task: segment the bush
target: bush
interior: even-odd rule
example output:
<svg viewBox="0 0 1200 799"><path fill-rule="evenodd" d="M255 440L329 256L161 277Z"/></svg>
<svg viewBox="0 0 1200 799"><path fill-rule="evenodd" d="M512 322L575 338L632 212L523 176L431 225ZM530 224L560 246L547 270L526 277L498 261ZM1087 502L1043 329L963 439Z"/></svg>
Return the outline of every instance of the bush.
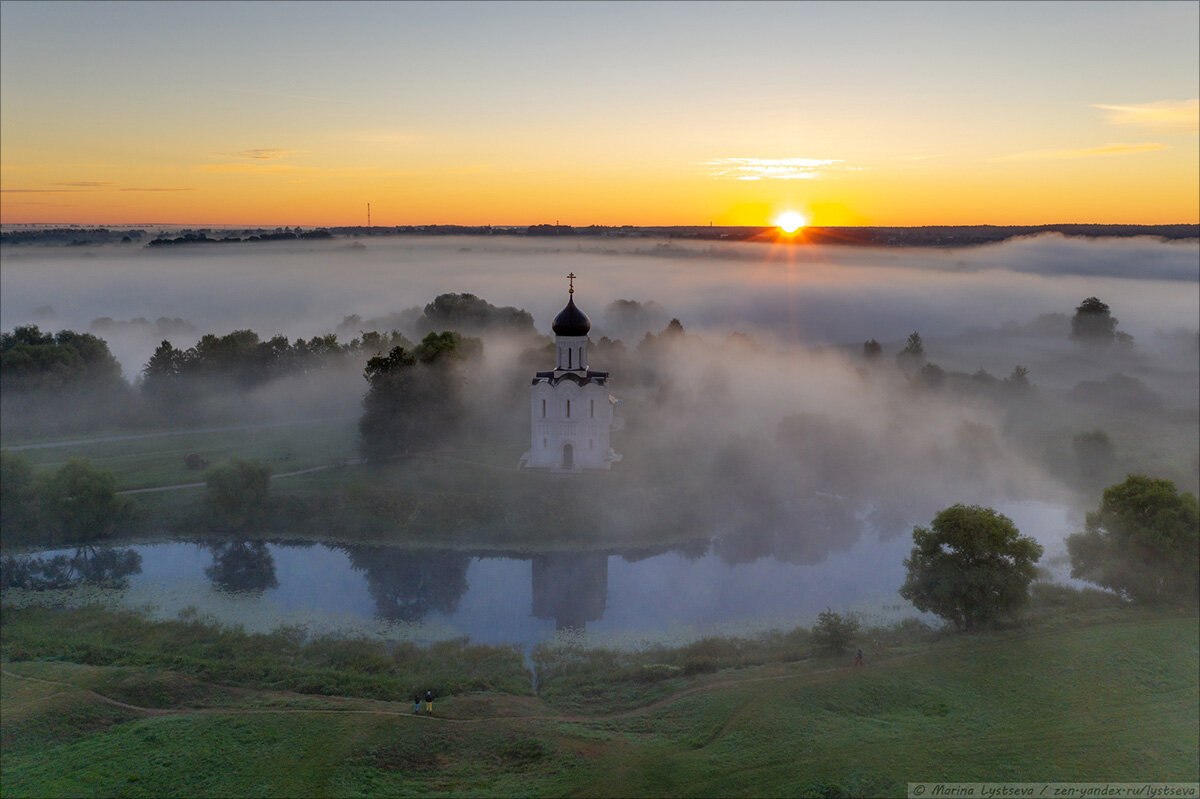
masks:
<svg viewBox="0 0 1200 799"><path fill-rule="evenodd" d="M271 469L260 461L232 458L229 463L210 468L205 475L207 490L206 502L218 523L231 528L240 528L261 519L267 508Z"/></svg>
<svg viewBox="0 0 1200 799"><path fill-rule="evenodd" d="M129 520L132 510L131 502L115 493L115 476L110 470L93 467L87 459L72 459L55 471L38 479L38 490L41 521L55 532L58 543L77 543L105 538L112 534L118 524Z"/></svg>
<svg viewBox="0 0 1200 799"><path fill-rule="evenodd" d="M845 651L859 631L860 625L857 619L851 614L841 615L828 608L819 614L817 620L812 629L811 640L818 649L826 653L837 654Z"/></svg>

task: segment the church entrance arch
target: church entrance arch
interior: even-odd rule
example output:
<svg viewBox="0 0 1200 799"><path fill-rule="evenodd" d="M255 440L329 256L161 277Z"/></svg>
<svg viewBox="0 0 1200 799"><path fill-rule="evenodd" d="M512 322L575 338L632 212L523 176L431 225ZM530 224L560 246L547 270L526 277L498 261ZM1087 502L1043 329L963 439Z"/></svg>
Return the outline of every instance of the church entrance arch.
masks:
<svg viewBox="0 0 1200 799"><path fill-rule="evenodd" d="M563 459L562 468L565 470L574 470L574 454L572 444L566 443L563 447Z"/></svg>

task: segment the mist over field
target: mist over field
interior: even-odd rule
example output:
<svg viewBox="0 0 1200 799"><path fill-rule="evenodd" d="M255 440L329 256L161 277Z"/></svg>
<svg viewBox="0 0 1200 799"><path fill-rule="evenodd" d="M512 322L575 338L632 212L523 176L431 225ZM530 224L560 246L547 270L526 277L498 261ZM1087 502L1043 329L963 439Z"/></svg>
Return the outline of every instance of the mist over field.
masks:
<svg viewBox="0 0 1200 799"><path fill-rule="evenodd" d="M1154 473L1195 490L1200 447L1198 245L1146 239L1074 239L1051 235L968 249L928 250L642 240L393 237L319 242L198 245L171 247L5 248L1 325L89 331L105 339L133 383L162 340L186 351L204 334L251 330L262 340L336 334L342 346L370 331L400 330L411 346L447 325L483 343L464 363L461 397L416 413L451 434L439 445L471 460L491 446L511 451L512 467L529 442L528 387L533 371L553 367L549 323L566 302L566 273L577 274L575 299L592 320L590 366L609 371L627 426L612 442L625 459L614 468L627 488L612 496L591 490L602 530L657 530L657 538L728 533L723 556L737 563L770 553L797 562L816 562L853 545L865 529L896 532L954 502L1067 501L1073 490L1087 504L1098 489L1129 472ZM39 430L84 430L88 413L147 414L169 428L359 417L363 412L365 360L390 348L382 341L298 366L193 374L183 395L137 406L115 394L107 411L97 403L34 394L5 398L9 442ZM1106 301L1128 341L1095 348L1070 339L1071 315L1084 297ZM427 304L446 293L471 293L493 304L490 321L473 330L469 315L444 324ZM924 339L924 355L903 363L896 356L914 330ZM883 345L877 358L863 356L868 338Z"/></svg>
<svg viewBox="0 0 1200 799"><path fill-rule="evenodd" d="M638 240L555 239L547 242L505 237L336 239L328 242L247 243L151 248L131 246L4 249L0 284L0 327L36 323L44 330L86 330L100 317L120 323L141 318L151 324L117 325L94 331L105 338L131 379L163 338L187 348L202 334L249 328L263 336L309 337L334 331L352 313L367 321L421 306L445 292L470 292L497 305L528 309L542 334L565 301L565 274L576 273L579 305L593 318L592 338L619 337L630 343L677 317L689 332L742 332L782 344L856 344L870 338L897 343L915 329L927 340L1015 322L1024 326L1045 313L1069 314L1084 297L1099 296L1143 349L1163 343L1154 333L1197 328L1200 264L1196 242L1168 243L1150 239L1078 239L1047 235L976 248L935 250ZM617 298L658 303L642 316L611 318L603 310Z"/></svg>

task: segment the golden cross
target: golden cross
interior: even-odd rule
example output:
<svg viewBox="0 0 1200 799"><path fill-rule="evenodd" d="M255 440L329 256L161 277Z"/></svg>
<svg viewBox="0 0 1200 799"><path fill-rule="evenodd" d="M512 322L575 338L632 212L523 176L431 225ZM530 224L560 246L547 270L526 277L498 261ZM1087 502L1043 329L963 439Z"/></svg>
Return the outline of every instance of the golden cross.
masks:
<svg viewBox="0 0 1200 799"><path fill-rule="evenodd" d="M576 277L572 271L568 276L570 282L569 285L569 294L573 294L573 281Z"/></svg>

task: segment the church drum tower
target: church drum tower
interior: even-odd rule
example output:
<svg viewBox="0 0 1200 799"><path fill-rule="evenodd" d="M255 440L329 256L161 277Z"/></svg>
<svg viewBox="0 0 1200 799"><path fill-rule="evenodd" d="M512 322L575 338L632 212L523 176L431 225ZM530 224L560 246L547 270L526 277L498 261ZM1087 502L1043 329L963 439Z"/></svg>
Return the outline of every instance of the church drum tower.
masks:
<svg viewBox="0 0 1200 799"><path fill-rule="evenodd" d="M537 372L531 384L531 449L521 458L520 467L547 469L557 472L579 472L585 469L607 469L621 457L610 449L610 433L615 427L615 407L618 401L608 394L608 372L588 370L588 336L591 320L574 305L573 272L570 278L568 303L551 325L556 338L556 366L554 370Z"/></svg>

